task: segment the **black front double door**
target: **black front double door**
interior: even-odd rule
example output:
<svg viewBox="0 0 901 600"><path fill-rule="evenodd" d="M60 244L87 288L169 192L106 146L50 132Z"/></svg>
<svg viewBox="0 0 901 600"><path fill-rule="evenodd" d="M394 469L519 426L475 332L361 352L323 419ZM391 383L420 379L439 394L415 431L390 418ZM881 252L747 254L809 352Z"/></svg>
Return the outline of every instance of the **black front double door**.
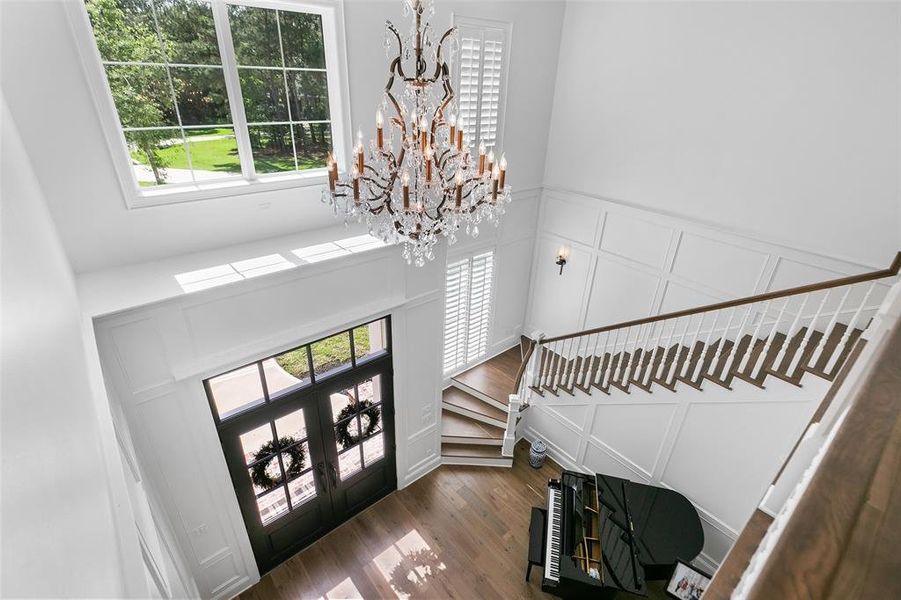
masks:
<svg viewBox="0 0 901 600"><path fill-rule="evenodd" d="M266 572L350 517L396 489L394 423L390 357L384 357L280 398L235 419L219 430L225 456L260 572Z"/></svg>

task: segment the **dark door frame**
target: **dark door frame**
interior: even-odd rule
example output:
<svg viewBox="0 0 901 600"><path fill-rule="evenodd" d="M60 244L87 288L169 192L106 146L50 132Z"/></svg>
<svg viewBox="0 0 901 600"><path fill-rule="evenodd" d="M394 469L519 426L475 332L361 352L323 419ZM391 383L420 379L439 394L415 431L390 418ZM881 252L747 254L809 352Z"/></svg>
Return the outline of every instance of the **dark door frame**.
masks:
<svg viewBox="0 0 901 600"><path fill-rule="evenodd" d="M220 421L211 398L211 405L224 455L244 523L259 570L263 574L308 546L344 522L397 489L395 421L390 317L386 316L387 337L385 353L365 358L354 365L316 378L304 387L278 395L265 403ZM241 434L300 409L305 409L309 457L317 493L316 498L303 504L303 509L283 515L264 526L261 522L257 506L257 497L249 478L240 441ZM325 436L333 434L333 421L329 403L329 393L380 375L382 384L382 427L385 455L373 466L383 471L383 485L352 506L348 506L346 501L336 503L332 488L352 485L372 472L366 468L343 481L335 481L330 472L330 465L337 467L337 445ZM308 519L319 526L308 530L282 550L274 551L270 543L271 532L278 530L289 530L293 523L315 512L315 518Z"/></svg>

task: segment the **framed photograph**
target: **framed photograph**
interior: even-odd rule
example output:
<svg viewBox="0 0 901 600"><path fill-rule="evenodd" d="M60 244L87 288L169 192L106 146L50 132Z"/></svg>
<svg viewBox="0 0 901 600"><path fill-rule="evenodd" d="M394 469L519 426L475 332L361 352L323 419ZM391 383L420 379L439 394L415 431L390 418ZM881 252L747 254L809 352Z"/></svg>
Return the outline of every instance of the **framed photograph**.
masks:
<svg viewBox="0 0 901 600"><path fill-rule="evenodd" d="M666 592L668 596L681 600L699 600L710 583L712 576L683 561L678 560L673 573L666 587Z"/></svg>

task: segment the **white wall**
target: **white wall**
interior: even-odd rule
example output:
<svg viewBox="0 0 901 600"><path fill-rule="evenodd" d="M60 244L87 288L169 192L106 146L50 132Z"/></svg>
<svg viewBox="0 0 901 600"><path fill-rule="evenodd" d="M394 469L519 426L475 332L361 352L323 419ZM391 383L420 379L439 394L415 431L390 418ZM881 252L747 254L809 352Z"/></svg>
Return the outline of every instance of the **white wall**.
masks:
<svg viewBox="0 0 901 600"><path fill-rule="evenodd" d="M892 2L573 2L568 1L562 37L545 181L546 185L698 219L802 248L871 265L882 265L901 245L901 197L899 191L901 128L901 4Z"/></svg>
<svg viewBox="0 0 901 600"><path fill-rule="evenodd" d="M2 28L2 85L33 162L64 245L76 273L176 255L333 225L335 220L330 210L319 202L319 187L273 192L135 210L126 209L63 5L80 0L5 0ZM534 90L532 81L553 81L564 4L557 2L505 2L491 3L439 1L435 28L448 26L452 12L513 22L513 47L505 145L511 165L509 181L518 190L540 185L552 95L550 84ZM353 127L372 133L374 116L386 78L388 64L383 49L385 18L406 24L401 13L402 1L380 2L352 0L345 3Z"/></svg>
<svg viewBox="0 0 901 600"><path fill-rule="evenodd" d="M125 580L131 566L120 560L120 548L102 439L103 435L93 400L73 275L18 134L3 101L2 106L2 215L2 264L2 409L0 428L2 435L2 544L0 550L3 577L0 593L3 597L120 597L141 592ZM129 550L137 557L137 544Z"/></svg>

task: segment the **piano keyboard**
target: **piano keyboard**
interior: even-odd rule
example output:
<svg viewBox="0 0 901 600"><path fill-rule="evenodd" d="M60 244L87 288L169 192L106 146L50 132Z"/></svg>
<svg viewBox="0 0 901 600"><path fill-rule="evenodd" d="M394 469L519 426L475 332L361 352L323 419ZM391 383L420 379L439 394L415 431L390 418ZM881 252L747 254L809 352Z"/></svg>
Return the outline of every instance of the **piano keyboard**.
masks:
<svg viewBox="0 0 901 600"><path fill-rule="evenodd" d="M548 509L548 525L547 529L545 569L544 579L559 582L560 574L560 563L562 528L562 496L561 489L549 486L547 503Z"/></svg>

